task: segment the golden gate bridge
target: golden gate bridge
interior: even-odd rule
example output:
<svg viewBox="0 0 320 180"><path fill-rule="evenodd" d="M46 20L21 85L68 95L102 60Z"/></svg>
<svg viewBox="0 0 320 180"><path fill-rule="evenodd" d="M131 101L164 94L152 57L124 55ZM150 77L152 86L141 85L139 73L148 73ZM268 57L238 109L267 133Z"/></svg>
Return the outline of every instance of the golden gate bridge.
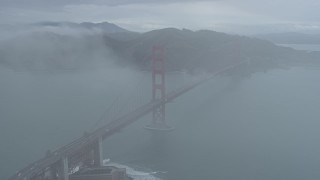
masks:
<svg viewBox="0 0 320 180"><path fill-rule="evenodd" d="M53 175L52 179L69 180L70 169L74 168L87 162L91 162L93 166L99 167L103 165L103 150L102 143L106 138L110 137L121 130L149 113L152 113L152 120L150 124L145 126L146 129L156 131L171 131L175 129L167 124L165 116L165 109L166 104L218 75L229 71L246 62L241 62L227 66L202 78L195 81L190 84L178 88L166 93L165 69L164 46L154 46L152 52L152 100L121 116L113 119L108 123L98 128L92 132L88 133L77 139L51 152L47 152L46 156L28 165L24 168L18 171L7 180L33 180L44 179L45 173L48 172Z"/></svg>

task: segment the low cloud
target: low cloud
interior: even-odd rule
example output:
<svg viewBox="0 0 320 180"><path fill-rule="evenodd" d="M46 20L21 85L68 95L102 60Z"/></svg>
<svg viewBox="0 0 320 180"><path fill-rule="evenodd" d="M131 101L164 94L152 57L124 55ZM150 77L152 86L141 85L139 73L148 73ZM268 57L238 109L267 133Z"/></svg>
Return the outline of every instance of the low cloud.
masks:
<svg viewBox="0 0 320 180"><path fill-rule="evenodd" d="M72 0L68 1L60 0L53 1L45 0L32 0L28 1L8 0L4 0L0 2L0 21L2 24L27 23L46 21L101 22L106 21L114 23L134 31L147 31L155 29L168 27L185 28L196 30L201 29L207 29L216 30L216 27L220 27L224 24L232 24L232 29L227 29L227 26L223 27L228 32L242 31L244 26L257 27L252 29L258 29L262 25L267 24L269 28L279 29L283 27L293 27L287 31L297 31L296 24L306 24L311 27L316 26L320 17L318 11L320 4L317 0L293 0L273 1L251 0L199 0L165 0L161 1L157 0L93 0L89 2L82 0ZM251 33L249 29L246 33Z"/></svg>
<svg viewBox="0 0 320 180"><path fill-rule="evenodd" d="M5 30L0 31L0 52L1 65L6 65L11 68L18 70L31 70L36 71L43 70L47 71L64 70L74 70L88 68L113 67L117 58L111 50L105 44L103 34L97 30L88 30L64 27L49 27L27 26L19 25L21 26L13 26Z"/></svg>

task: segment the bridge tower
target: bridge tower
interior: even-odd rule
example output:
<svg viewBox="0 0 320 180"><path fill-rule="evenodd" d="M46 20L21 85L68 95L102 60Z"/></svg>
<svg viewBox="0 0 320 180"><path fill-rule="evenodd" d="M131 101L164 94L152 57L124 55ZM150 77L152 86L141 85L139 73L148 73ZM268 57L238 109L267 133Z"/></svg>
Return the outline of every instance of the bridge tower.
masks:
<svg viewBox="0 0 320 180"><path fill-rule="evenodd" d="M153 110L152 116L152 120L151 124L146 126L145 128L149 130L164 131L170 131L174 129L168 125L166 121L165 114L166 95L165 86L165 64L164 51L164 47L162 46L153 46L152 51L152 58L151 56L152 64L152 101L157 101L159 100L164 102L163 104Z"/></svg>

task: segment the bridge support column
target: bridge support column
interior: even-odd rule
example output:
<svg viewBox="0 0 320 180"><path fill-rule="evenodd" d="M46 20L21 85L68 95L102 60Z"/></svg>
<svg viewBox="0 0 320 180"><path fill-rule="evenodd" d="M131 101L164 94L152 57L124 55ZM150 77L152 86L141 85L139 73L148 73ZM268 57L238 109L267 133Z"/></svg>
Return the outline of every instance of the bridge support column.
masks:
<svg viewBox="0 0 320 180"><path fill-rule="evenodd" d="M45 179L51 179L49 180L53 179L57 179L58 169L58 167L56 166L51 166L50 169L45 172Z"/></svg>
<svg viewBox="0 0 320 180"><path fill-rule="evenodd" d="M153 48L152 65L152 99L153 101L160 100L164 102L158 107L153 110L152 122L151 125L146 126L145 128L149 130L164 131L168 131L173 130L173 128L167 125L165 117L165 106L166 102L165 87L165 67L164 52L164 48L161 46L154 46Z"/></svg>
<svg viewBox="0 0 320 180"><path fill-rule="evenodd" d="M93 150L93 158L94 164L92 165L97 166L103 166L103 149L102 138L101 136L95 144Z"/></svg>
<svg viewBox="0 0 320 180"><path fill-rule="evenodd" d="M68 169L69 169L68 164L68 158L66 157L62 158L60 161L60 165L58 173L59 179L60 180L69 180L69 176Z"/></svg>

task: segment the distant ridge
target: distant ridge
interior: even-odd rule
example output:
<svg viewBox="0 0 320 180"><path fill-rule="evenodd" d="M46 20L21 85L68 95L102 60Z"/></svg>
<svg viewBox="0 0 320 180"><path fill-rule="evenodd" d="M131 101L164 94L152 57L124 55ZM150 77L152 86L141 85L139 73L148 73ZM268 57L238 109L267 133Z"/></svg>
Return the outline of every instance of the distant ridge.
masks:
<svg viewBox="0 0 320 180"><path fill-rule="evenodd" d="M68 27L75 28L94 29L99 29L107 33L116 33L131 32L119 26L112 23L106 22L97 23L87 22L78 23L70 22L53 22L49 21L47 22L42 22L34 24L34 25L38 26L53 27Z"/></svg>
<svg viewBox="0 0 320 180"><path fill-rule="evenodd" d="M269 69L277 67L281 64L296 63L316 62L320 56L318 53L311 53L303 51L298 51L291 48L278 46L268 41L250 37L229 34L207 30L193 31L185 29L168 28L150 31L145 33L137 33L126 30L111 23L81 23L59 22L40 22L42 23L33 24L42 27L66 27L92 29L98 28L103 30L102 33L84 33L81 37L68 34L61 34L54 31L43 31L21 35L11 39L7 42L0 45L0 64L17 70L30 69L54 70L55 69L78 69L89 68L106 61L112 53L111 58L115 57L117 65L124 66L132 66L142 70L149 69L152 65L150 59L153 45L163 45L166 49L166 70L171 71L206 72L213 72L231 64L242 62L248 62L247 73ZM31 48L30 44L34 44Z"/></svg>
<svg viewBox="0 0 320 180"><path fill-rule="evenodd" d="M292 49L278 46L268 41L242 36L234 35L208 30L193 31L185 29L165 28L144 33L132 40L131 40L117 44L113 48L122 59L126 60L126 63L131 63L140 67L148 69L151 65L149 59L152 45L162 45L166 47L166 62L167 70L178 71L182 69L184 70L191 71L199 70L214 71L222 67L240 62L247 61L251 61L251 66L255 66L256 69L264 69L276 67L278 63L288 61L292 62L301 59L307 59L308 54L303 52L296 51Z"/></svg>

